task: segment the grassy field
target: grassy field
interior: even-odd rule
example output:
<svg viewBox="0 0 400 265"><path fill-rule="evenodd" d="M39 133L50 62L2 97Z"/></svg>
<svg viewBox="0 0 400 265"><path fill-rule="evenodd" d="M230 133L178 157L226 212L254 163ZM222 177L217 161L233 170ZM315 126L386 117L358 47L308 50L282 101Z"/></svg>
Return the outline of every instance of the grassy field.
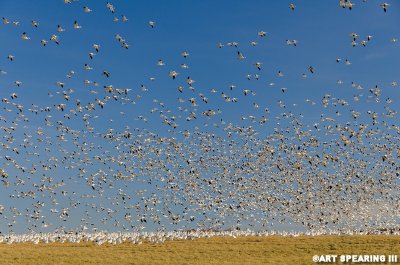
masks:
<svg viewBox="0 0 400 265"><path fill-rule="evenodd" d="M190 241L167 241L163 244L155 244L145 243L141 245L123 244L114 246L110 245L95 246L91 243L69 244L63 244L57 243L45 245L22 244L0 245L0 264L13 264L17 265L26 264L32 265L63 264L149 264L257 264L317 264L312 262L312 255L335 254L377 254L381 255L396 254L400 256L400 236L350 236L286 237L275 236L271 237L241 237L237 238L219 237L204 239L198 239Z"/></svg>

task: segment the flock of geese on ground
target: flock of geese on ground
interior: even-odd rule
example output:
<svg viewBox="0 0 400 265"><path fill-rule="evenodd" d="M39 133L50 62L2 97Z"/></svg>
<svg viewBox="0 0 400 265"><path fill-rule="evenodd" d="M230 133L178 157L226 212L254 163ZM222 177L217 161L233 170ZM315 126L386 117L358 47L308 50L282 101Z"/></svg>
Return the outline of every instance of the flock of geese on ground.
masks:
<svg viewBox="0 0 400 265"><path fill-rule="evenodd" d="M191 50L176 55L183 61L179 69L168 69L168 64L162 58L154 63L176 87L169 87L168 97L177 98L172 105L160 95L147 105L140 102L157 94L151 87L160 77L150 77L146 84L121 87L111 84L113 73L107 70L96 73L101 82L83 78L80 82L87 95L81 98L76 90L68 85L69 81L79 79L81 71L96 72L96 59L102 56L102 42L90 46L83 70L68 70L64 79L54 80L45 101L25 103L24 90L29 89L23 73L14 82L11 93L1 90L0 129L0 177L2 183L0 209L1 243L31 242L74 242L91 241L97 244L131 242L137 244L144 241L160 243L168 239L188 239L213 236L328 234L366 233L383 229L398 229L400 132L394 98L382 97L397 87L397 83L364 86L355 81L350 85L354 95L348 99L325 93L319 101L310 99L290 105L285 103L288 92L286 87L280 89L277 105L278 112L263 104L257 90L233 84L225 88L198 88L196 80L189 75ZM86 28L76 20L68 26L54 24L55 31L46 38L37 39L33 30L21 32L20 41L41 45L45 49L52 45L63 50L63 32L73 30L82 31ZM257 82L265 69L262 61L249 62L239 43L215 41L217 49L233 49L238 62L252 65L255 74L244 74L243 78ZM109 12L112 23L130 23L114 4L106 2L103 11ZM374 39L371 34L363 38L356 33L348 33L351 46L368 46ZM117 33L113 41L127 53L134 48L123 34ZM318 78L318 67L309 65L298 79ZM264 31L255 31L251 46L260 45L269 35ZM101 12L74 0L64 0L65 5L81 5L82 13ZM3 16L1 27L26 27L18 21ZM321 114L312 121L296 109L300 106ZM349 0L339 0L339 7L352 10L358 7ZM24 59L10 53L6 58L10 65ZM287 39L285 44L294 48L302 44L297 39ZM387 15L391 11L389 2L378 5ZM295 228L304 232L272 232L277 227L285 231ZM148 21L148 30L156 30L158 25L155 21ZM351 60L337 58L336 62L351 66ZM235 117L240 108L254 112ZM27 234L16 234L21 223L26 228ZM297 11L295 4L289 4L288 16ZM42 26L39 20L32 20L30 27L37 28ZM1 70L0 79L10 74L6 67ZM120 233L104 232L104 227L111 227ZM286 75L279 70L277 79ZM142 232L147 229L160 232Z"/></svg>
<svg viewBox="0 0 400 265"><path fill-rule="evenodd" d="M352 230L318 230L301 232L295 231L253 231L249 229L245 230L219 231L196 230L186 231L156 232L101 232L87 233L83 232L69 233L35 233L16 235L17 234L0 235L0 244L7 244L30 243L35 244L68 243L77 244L86 242L90 242L98 246L105 244L114 245L128 243L136 245L140 245L144 243L159 244L163 243L168 240L194 240L199 238L222 237L230 237L234 238L246 236L258 237L275 236L296 237L300 236L343 235L400 235L400 231L396 230L362 230L358 231Z"/></svg>

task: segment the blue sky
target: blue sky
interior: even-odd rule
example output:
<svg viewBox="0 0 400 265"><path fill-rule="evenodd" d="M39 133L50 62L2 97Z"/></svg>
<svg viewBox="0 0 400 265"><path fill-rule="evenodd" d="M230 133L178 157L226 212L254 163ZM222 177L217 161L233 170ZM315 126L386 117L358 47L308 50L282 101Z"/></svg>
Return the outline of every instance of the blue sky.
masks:
<svg viewBox="0 0 400 265"><path fill-rule="evenodd" d="M320 115L334 116L337 109L321 107L320 102L325 93L351 102L349 107L337 108L345 114L336 118L340 122L352 121L347 110L354 109L363 113L370 109L383 112L383 104L366 104L370 89L378 85L382 88L382 101L389 96L395 105L399 96L398 87L389 85L398 79L400 59L399 44L391 42L391 38L400 38L399 2L392 1L388 12L384 14L379 1L356 1L352 11L340 8L337 1L112 1L116 8L115 15L107 10L105 1L82 0L68 4L58 1L0 1L1 14L11 21L19 21L19 26L0 24L0 68L8 73L0 77L0 96L7 99L12 92L18 93L18 103L24 105L24 112L31 122L18 126L16 145L21 144L23 133L34 133L39 126L45 129L47 135L55 139L58 133L54 128L44 128L44 114L34 115L28 111L32 103L42 107L65 103L68 109L73 107L78 97L83 104L105 96L103 85L112 85L116 88L128 88L135 104L122 105L116 102L107 102L104 110L97 108L91 115L100 117L90 123L101 134L111 127L118 131L127 126L151 131L167 137L176 134L168 132L171 128L161 123L163 119L149 111L154 108L163 108L154 100L165 103L165 109L171 110L172 115L183 115L177 122L179 126L176 131L194 130L195 125L206 131L224 135L222 128L213 128L212 124L222 121L250 126L250 122L241 120L243 116L253 115L259 118L265 114L264 108L271 109L270 122L265 126L254 125L261 135L268 135L276 126L275 116L285 111L304 115L306 123L311 125L320 122ZM179 112L177 107L190 108L189 98L194 97L201 103L198 93L202 93L210 99L208 104L199 104L198 113L211 109L223 111L212 119L200 118L191 122L185 122L187 113ZM15 205L22 210L31 207L33 200L17 200L7 198L19 187L6 189L0 192L1 204L8 207ZM53 121L62 120L72 129L85 130L82 121L78 119L66 120L63 113L52 111ZM0 167L6 168L11 176L21 174L5 162L5 156L10 155L10 150L0 149ZM66 189L85 194L88 188L82 179L74 179ZM367 46L351 46L350 32L360 35L358 42L370 35L374 36ZM51 174L74 177L77 171L60 167ZM49 155L39 146L40 156L32 161L44 161L57 152L56 146ZM57 91L74 89L70 102L65 102ZM88 55L94 43L102 45L100 51L92 61ZM129 49L123 49L114 37L119 33L130 45ZM239 103L227 103L220 97L221 92L239 99ZM8 113L2 107L0 114L10 123L17 112ZM188 87L185 81L188 76L195 80L193 93ZM49 39L52 34L60 35L60 45L53 44ZM98 82L100 87L86 86L82 83L85 79ZM14 230L23 231L26 223L20 218ZM246 74L260 74L260 80L246 80ZM21 164L29 168L28 156L20 155ZM67 225L73 227L78 225L80 218L71 218ZM244 88L256 92L256 96L242 96ZM295 47L286 45L286 39L295 39L299 44ZM53 217L48 218L54 226L66 224ZM173 81L167 74L174 69L180 73ZM114 22L113 18L126 15L128 22ZM111 147L105 141L89 139L96 144ZM21 32L26 32L31 40L21 41ZM84 14L82 6L89 6L94 12ZM72 69L77 73L69 80L65 75ZM352 100L355 94L364 94L358 103ZM239 42L238 48L228 47L227 42ZM237 51L242 52L247 59L237 60ZM30 25L33 19L41 23L37 29ZM55 85L57 81L66 82L63 90ZM72 29L75 20L83 27L78 30ZM351 86L352 81L365 89L360 91ZM67 31L57 34L57 25L61 25ZM85 62L94 68L90 71L83 70ZM74 146L69 142L62 146L73 151ZM283 109L276 103L282 99L287 107ZM156 66L159 59L165 60L166 66ZM96 225L111 230L111 223ZM150 122L143 123L137 116L145 116ZM41 38L49 41L45 48L40 44ZM186 59L179 55L184 50L190 54ZM8 53L16 56L13 62L7 60ZM315 106L307 105L306 98L315 101ZM268 32L265 38L257 35L258 31ZM263 63L260 71L253 65L257 62ZM185 87L181 95L177 90L179 84ZM111 73L109 79L102 75L103 70ZM293 2L297 8L292 12L288 7ZM90 89L97 89L100 94L89 94ZM42 198L46 203L46 209L50 200L47 195ZM180 105L177 97L185 98L186 102ZM315 74L308 72L309 65L315 68ZM21 88L14 85L16 79L22 82ZM106 205L120 209L103 198ZM81 213L91 207L78 207ZM250 44L253 40L259 43L254 48ZM233 92L228 89L231 84L236 86ZM183 63L189 65L188 69L180 68ZM147 24L156 21L154 29ZM284 73L284 77L278 77L278 70ZM116 188L122 188L125 183L118 183ZM220 49L216 46L220 42L225 46ZM2 226L11 221L2 219ZM209 92L213 87L217 90L216 94ZM145 86L148 91L141 91L141 85ZM344 65L347 58L352 65ZM254 102L261 107L255 110ZM39 178L43 171L38 169ZM280 88L287 88L284 94ZM54 97L47 97L50 92ZM205 128L204 123L211 123Z"/></svg>

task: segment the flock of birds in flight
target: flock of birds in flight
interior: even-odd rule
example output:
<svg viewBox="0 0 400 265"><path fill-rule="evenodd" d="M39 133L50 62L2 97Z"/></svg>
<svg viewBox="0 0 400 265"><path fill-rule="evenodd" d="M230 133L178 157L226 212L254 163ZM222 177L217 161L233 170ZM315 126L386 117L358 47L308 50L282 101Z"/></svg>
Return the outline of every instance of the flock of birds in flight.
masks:
<svg viewBox="0 0 400 265"><path fill-rule="evenodd" d="M161 99L153 99L150 109L143 108L136 119L143 127L133 129L129 123L118 127L119 118L109 118L110 127L105 129L95 126L109 110L118 109L121 117L136 115L141 100L151 93L149 86L141 84L139 88L120 88L108 83L114 74L107 70L100 71L104 83L86 79L80 81L87 91L89 100L77 98L75 89L68 86L68 80L78 79L81 71L69 70L63 80L53 81L58 90L51 89L45 104L24 105L20 102L26 82L22 75L9 95L2 94L0 117L0 159L1 197L8 196L6 204L0 204L0 218L11 234L5 235L1 230L0 242L79 242L87 239L98 243L119 243L129 240L138 244L143 239L159 243L169 238L191 238L214 235L256 235L258 232L238 231L245 228L268 230L280 225L299 225L313 231L348 231L397 227L397 218L390 207L397 203L399 195L396 189L400 171L398 164L400 127L395 122L397 111L391 107L392 98L382 100L383 86L375 85L368 90L366 103L372 107L365 114L353 108L351 101L358 102L366 98L362 93L363 87L354 81L351 86L359 93L348 99L325 94L319 103L309 99L291 106L284 103L287 88L281 88L281 99L277 101L280 112L274 118L270 109L259 102L256 89L240 88L233 84L226 88L212 88L207 91L195 88L196 81L186 74L190 68L190 51L181 51L181 70L167 70L164 75L176 82L175 105L169 105ZM237 104L250 101L257 114L243 115L237 120L222 118L225 105L210 102ZM319 121L310 124L301 113L295 112L297 104L335 111L333 116L321 112ZM55 32L37 43L45 47L52 45L62 48L64 32L71 28L55 24ZM102 56L102 43L92 43L82 71L95 71L96 58ZM248 61L237 42L217 42L216 49L234 48L239 61ZM367 46L373 39L372 34L362 38L356 33L349 33L351 46ZM128 17L118 13L114 4L107 2L104 7L112 14L114 22L130 22ZM264 67L262 61L252 62L255 73L244 75L247 80L259 80ZM115 40L122 49L130 50L131 46L125 37L115 33ZM318 68L310 64L301 77L318 76ZM15 236L14 229L21 221L30 234ZM27 31L21 33L21 41L34 43L34 34ZM165 131L153 131L145 125L158 120ZM100 233L102 223L125 233ZM3 26L22 26L19 22L3 16ZM339 0L340 7L351 10L356 6L349 0ZM260 42L269 36L266 31L254 32ZM23 59L10 53L6 58L11 64ZM297 39L287 39L285 44L295 47L301 44ZM72 30L84 30L85 26L74 20ZM385 13L390 12L390 4L384 2L379 6ZM166 62L160 58L154 65L166 70ZM42 27L40 21L31 20L32 28ZM79 5L79 0L64 0L65 4ZM157 28L156 22L148 21L149 31ZM81 6L84 13L95 12L89 6ZM384 103L384 112L380 113L373 108ZM140 232L146 228L163 232L153 233ZM60 236L70 230L72 225L77 233ZM289 4L290 12L296 12L296 4ZM349 122L338 122L342 116L348 117ZM265 134L265 127L274 128L271 133ZM234 229L230 232L215 232L220 229ZM50 228L54 233L38 233ZM5 67L0 74L7 75L9 71ZM149 77L150 83L158 81L156 77ZM387 87L396 87L398 82L394 81ZM251 46L259 45L258 41L250 41ZM283 77L284 73L280 70L276 76ZM345 58L344 63L349 66L351 62ZM165 232L178 229L182 232Z"/></svg>

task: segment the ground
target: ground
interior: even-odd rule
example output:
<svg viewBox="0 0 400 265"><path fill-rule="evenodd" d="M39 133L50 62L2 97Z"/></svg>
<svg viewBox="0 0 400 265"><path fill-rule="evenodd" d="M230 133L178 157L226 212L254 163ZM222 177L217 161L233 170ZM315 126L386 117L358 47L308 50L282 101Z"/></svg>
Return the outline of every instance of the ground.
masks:
<svg viewBox="0 0 400 265"><path fill-rule="evenodd" d="M207 238L182 241L168 241L163 244L157 244L145 243L141 245L123 244L114 246L110 245L95 246L93 243L65 244L56 243L52 244L14 244L10 245L0 244L0 264L30 265L67 264L153 264L255 264L313 264L312 257L316 255L339 254L337 255L352 254L384 255L395 254L400 255L400 236L351 236L283 237L279 236L263 237L240 237L236 238L224 237ZM338 262L337 264L346 264Z"/></svg>

